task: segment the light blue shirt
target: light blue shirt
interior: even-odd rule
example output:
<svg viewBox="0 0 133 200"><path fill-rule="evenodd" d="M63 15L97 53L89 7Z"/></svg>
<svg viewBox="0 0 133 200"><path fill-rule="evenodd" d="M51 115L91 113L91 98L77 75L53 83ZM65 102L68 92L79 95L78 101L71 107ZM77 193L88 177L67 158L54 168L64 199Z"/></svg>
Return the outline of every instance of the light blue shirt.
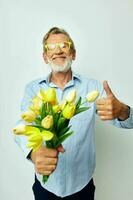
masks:
<svg viewBox="0 0 133 200"><path fill-rule="evenodd" d="M95 120L96 108L95 103L90 103L90 109L73 117L69 123L73 126L70 128L74 131L73 135L63 142L63 147L65 148L65 152L59 154L57 167L55 171L51 174L47 182L48 183L43 184L42 179L42 175L36 174L38 179L43 187L49 191L57 195L57 196L64 197L70 195L79 191L86 186L93 176L94 171L95 167L95 156L94 133ZM76 89L77 95L83 97L81 98L85 100L86 94L94 90L98 90L101 98L104 94L103 86L96 80L91 79L75 73L73 73L72 78L66 85L62 91L57 85L49 81L49 76L44 78L35 80L30 83L26 86L25 93L22 103L21 110L22 112L26 111L31 103L31 98L37 94L41 88L45 90L49 87L56 88L57 96L60 103L66 95L73 89ZM123 121L113 120L113 124L118 127L125 128L133 128L133 111L131 108L130 116L127 120ZM24 152L26 157L31 150L26 148L27 137L23 136L16 136L15 139L18 144Z"/></svg>

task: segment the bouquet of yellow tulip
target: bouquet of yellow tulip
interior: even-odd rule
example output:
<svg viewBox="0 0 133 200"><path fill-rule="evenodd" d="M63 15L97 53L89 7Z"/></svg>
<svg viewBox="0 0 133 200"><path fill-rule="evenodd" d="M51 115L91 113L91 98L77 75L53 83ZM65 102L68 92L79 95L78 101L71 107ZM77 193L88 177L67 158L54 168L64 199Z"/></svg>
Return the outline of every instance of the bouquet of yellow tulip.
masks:
<svg viewBox="0 0 133 200"><path fill-rule="evenodd" d="M32 151L36 151L45 141L45 146L48 148L56 148L66 139L71 135L73 134L73 131L70 131L71 126L69 124L70 119L74 116L89 109L89 107L83 107L82 98L80 97L76 102L76 90L72 90L65 98L62 102L63 103L59 104L57 98L55 89L51 88L46 89L48 90L43 91L41 88L37 95L31 99L31 104L28 109L28 111L24 112L21 116L21 118L27 123L23 124L19 124L17 127L13 128L13 130L14 134L19 135L23 135L28 136L28 142L27 147L32 149ZM89 102L94 102L99 95L99 91L93 91L86 96L86 100L84 103L88 101ZM43 182L45 183L48 179L49 176L43 175Z"/></svg>

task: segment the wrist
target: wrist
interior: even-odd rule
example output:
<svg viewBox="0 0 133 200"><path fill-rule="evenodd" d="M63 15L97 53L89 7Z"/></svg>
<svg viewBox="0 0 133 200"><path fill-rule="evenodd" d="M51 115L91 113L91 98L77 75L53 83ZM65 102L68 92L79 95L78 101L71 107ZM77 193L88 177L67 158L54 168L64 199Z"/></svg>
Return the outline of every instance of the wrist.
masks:
<svg viewBox="0 0 133 200"><path fill-rule="evenodd" d="M120 115L118 116L118 120L123 121L129 118L130 112L130 107L129 106L122 103L121 106Z"/></svg>

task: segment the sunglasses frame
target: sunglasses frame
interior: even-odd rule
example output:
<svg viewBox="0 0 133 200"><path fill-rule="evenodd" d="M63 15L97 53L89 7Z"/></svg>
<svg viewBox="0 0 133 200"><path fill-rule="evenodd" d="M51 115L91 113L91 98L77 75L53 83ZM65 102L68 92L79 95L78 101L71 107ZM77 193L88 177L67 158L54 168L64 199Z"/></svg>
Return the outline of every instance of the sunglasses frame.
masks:
<svg viewBox="0 0 133 200"><path fill-rule="evenodd" d="M59 45L65 43L69 44L69 46L68 50L70 50L72 44L73 43L69 41L65 41L63 42L53 43L49 43L45 45L45 49L48 51L53 51L58 47L62 49L64 48ZM55 48L51 49L50 50L48 46L50 45L48 44L54 44L55 46Z"/></svg>

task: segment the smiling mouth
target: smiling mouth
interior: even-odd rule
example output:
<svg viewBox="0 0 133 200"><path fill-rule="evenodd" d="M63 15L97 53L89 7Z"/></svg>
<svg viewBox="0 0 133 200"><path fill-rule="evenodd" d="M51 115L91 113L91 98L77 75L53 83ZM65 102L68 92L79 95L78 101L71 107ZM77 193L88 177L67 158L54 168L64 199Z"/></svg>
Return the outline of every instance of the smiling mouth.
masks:
<svg viewBox="0 0 133 200"><path fill-rule="evenodd" d="M60 59L65 59L67 57L63 56L58 56L60 57L55 57L51 60Z"/></svg>

